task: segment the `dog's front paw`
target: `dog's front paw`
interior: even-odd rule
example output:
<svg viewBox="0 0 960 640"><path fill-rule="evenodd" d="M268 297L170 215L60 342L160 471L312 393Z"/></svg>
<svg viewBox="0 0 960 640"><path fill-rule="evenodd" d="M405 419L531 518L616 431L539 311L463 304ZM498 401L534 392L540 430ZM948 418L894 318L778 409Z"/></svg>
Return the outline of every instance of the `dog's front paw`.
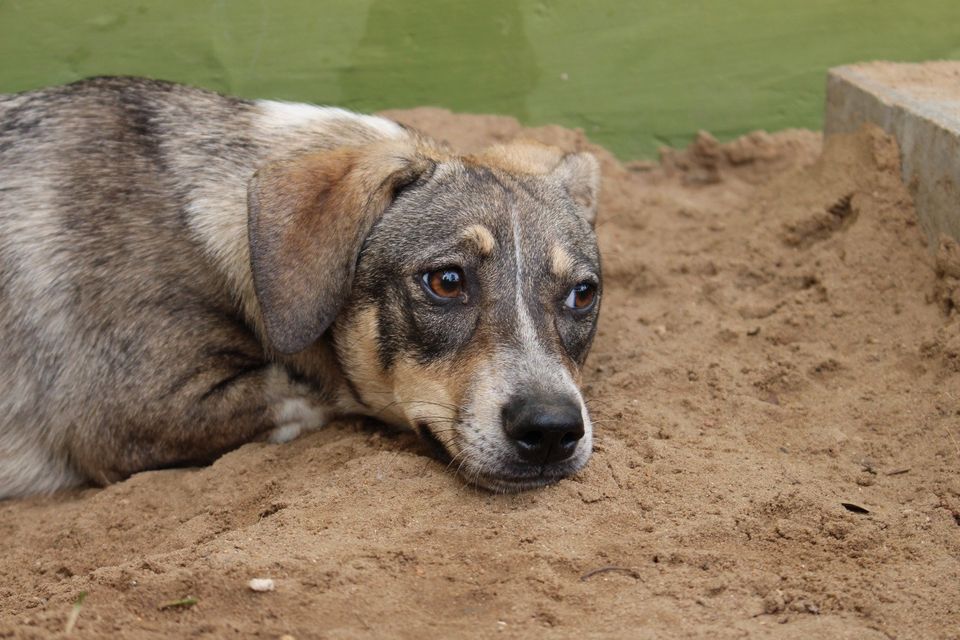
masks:
<svg viewBox="0 0 960 640"><path fill-rule="evenodd" d="M267 436L268 441L274 443L283 443L291 441L303 433L318 429L328 422L327 412L323 408L313 405L304 398L287 398L278 402L274 410L274 422L276 426Z"/></svg>

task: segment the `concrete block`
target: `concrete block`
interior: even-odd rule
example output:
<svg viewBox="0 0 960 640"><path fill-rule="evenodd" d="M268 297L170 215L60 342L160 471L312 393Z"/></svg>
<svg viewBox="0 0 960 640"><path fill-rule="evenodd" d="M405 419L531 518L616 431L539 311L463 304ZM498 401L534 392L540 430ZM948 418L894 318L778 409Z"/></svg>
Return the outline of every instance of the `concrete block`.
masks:
<svg viewBox="0 0 960 640"><path fill-rule="evenodd" d="M912 193L920 220L931 246L935 248L939 234L944 233L960 241L960 62L944 61L913 64L879 62L839 67L829 70L824 131L826 135L854 131L867 122L874 123L895 136L900 146L903 178Z"/></svg>

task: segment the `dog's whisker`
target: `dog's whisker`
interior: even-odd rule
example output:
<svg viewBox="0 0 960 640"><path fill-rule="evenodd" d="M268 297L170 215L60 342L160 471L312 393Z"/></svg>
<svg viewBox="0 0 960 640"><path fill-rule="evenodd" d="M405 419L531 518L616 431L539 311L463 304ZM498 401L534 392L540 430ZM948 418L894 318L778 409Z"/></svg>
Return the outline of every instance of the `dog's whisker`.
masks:
<svg viewBox="0 0 960 640"><path fill-rule="evenodd" d="M459 410L463 408L454 404L422 399L402 400L396 399L385 405L384 408L391 407L398 405L419 404L439 406L454 410ZM365 390L364 394L373 395L393 395L394 391Z"/></svg>
<svg viewBox="0 0 960 640"><path fill-rule="evenodd" d="M431 401L419 400L407 400L409 401L394 400L376 411L373 416L378 418L382 416L391 409L397 406L410 405L419 405L434 406L450 410L456 413L462 412L462 408L455 405Z"/></svg>
<svg viewBox="0 0 960 640"><path fill-rule="evenodd" d="M459 474L460 469L464 463L469 453L468 453L471 448L467 447L458 452L450 461L444 469L449 470L459 457L462 461L455 472L455 475Z"/></svg>

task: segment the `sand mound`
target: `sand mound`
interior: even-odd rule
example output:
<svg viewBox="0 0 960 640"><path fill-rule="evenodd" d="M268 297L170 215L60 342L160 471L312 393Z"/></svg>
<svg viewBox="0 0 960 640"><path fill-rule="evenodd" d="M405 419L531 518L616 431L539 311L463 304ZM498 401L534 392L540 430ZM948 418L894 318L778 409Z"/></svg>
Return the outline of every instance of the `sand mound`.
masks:
<svg viewBox="0 0 960 640"><path fill-rule="evenodd" d="M958 248L945 240L937 257L926 252L909 195L899 181L896 144L874 129L822 143L812 132L758 133L725 145L704 134L686 151L664 151L661 162L621 165L576 133L554 127L523 131L513 120L421 109L392 115L466 148L521 135L599 152L605 172L600 232L608 286L601 327L587 370L587 391L598 425L597 452L585 473L543 491L502 497L466 488L408 437L347 423L285 445L250 444L206 468L143 473L115 487L0 504L0 637L47 637L61 632L79 592L89 592L75 626L78 637L477 637L573 637L640 632L646 637L955 637L960 616L960 344ZM275 590L258 594L246 586L252 578L273 578ZM158 607L188 596L198 599L194 606Z"/></svg>

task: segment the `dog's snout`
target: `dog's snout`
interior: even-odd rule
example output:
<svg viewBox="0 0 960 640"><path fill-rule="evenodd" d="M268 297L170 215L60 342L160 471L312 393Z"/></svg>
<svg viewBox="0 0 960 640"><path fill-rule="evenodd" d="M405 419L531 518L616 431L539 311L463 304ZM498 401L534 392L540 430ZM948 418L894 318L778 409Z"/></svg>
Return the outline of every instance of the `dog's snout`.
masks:
<svg viewBox="0 0 960 640"><path fill-rule="evenodd" d="M511 398L502 409L503 429L523 460L535 464L545 464L563 461L571 457L575 451L578 443L584 435L584 426L579 402L564 396L522 395Z"/></svg>

